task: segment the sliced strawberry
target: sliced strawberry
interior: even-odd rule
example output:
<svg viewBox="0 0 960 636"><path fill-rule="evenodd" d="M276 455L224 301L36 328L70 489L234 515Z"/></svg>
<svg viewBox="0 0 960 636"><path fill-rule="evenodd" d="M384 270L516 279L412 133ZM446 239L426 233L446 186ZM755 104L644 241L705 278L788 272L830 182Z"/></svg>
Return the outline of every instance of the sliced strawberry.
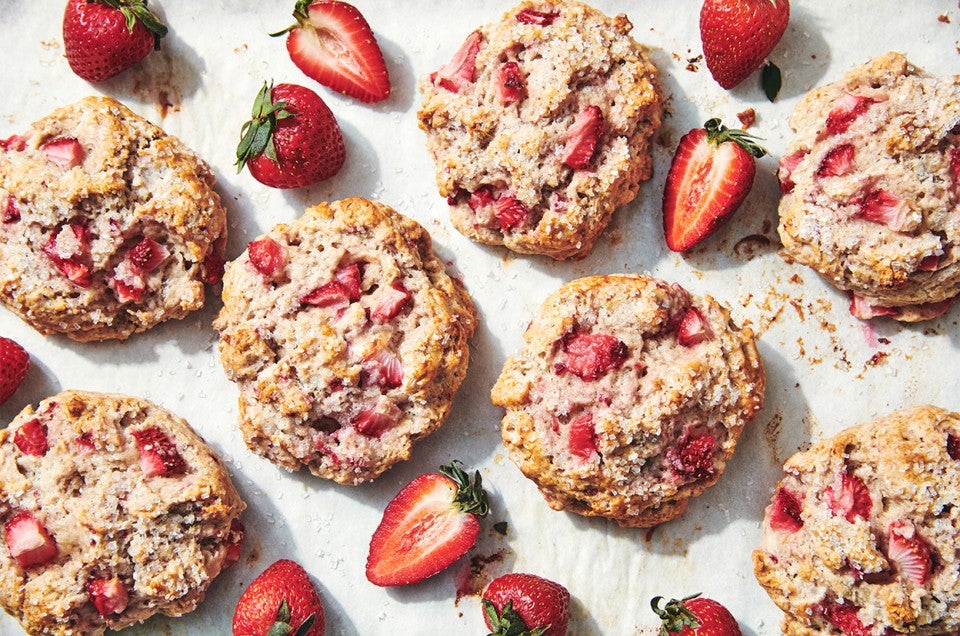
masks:
<svg viewBox="0 0 960 636"><path fill-rule="evenodd" d="M601 109L593 104L585 108L566 132L563 137L565 144L562 156L562 163L576 170L589 169L600 138L604 130L604 118Z"/></svg>
<svg viewBox="0 0 960 636"><path fill-rule="evenodd" d="M378 386L388 389L398 387L402 384L403 376L403 369L399 357L390 350L383 349L367 357L362 363L361 382L364 386Z"/></svg>
<svg viewBox="0 0 960 636"><path fill-rule="evenodd" d="M20 567L25 569L46 564L55 558L58 554L58 549L56 543L44 525L28 511L22 510L13 515L7 522L5 526L5 540L10 553Z"/></svg>
<svg viewBox="0 0 960 636"><path fill-rule="evenodd" d="M136 245L131 250L128 255L129 260L143 272L150 272L155 270L166 260L169 255L169 251L162 245L150 238L145 237Z"/></svg>
<svg viewBox="0 0 960 636"><path fill-rule="evenodd" d="M712 334L701 313L696 308L690 308L684 315L679 324L677 331L677 339L680 344L685 347L692 347L711 338Z"/></svg>
<svg viewBox="0 0 960 636"><path fill-rule="evenodd" d="M525 24L545 26L550 26L559 15L559 12L543 12L534 10L529 8L524 8L515 15L517 21Z"/></svg>
<svg viewBox="0 0 960 636"><path fill-rule="evenodd" d="M832 148L824 157L815 174L820 178L827 177L844 176L852 171L854 167L855 148L852 144L846 143Z"/></svg>
<svg viewBox="0 0 960 636"><path fill-rule="evenodd" d="M301 303L312 306L339 309L348 306L350 302L350 297L346 288L338 281L334 280L312 290L300 298Z"/></svg>
<svg viewBox="0 0 960 636"><path fill-rule="evenodd" d="M458 93L465 87L474 82L476 70L476 59L482 40L482 34L478 31L474 31L467 38L461 47L450 61L442 66L435 72L430 75L430 81L434 84L454 93Z"/></svg>
<svg viewBox="0 0 960 636"><path fill-rule="evenodd" d="M350 301L358 301L361 297L361 288L362 274L358 263L354 263L349 265L342 267L335 272L334 277L343 287Z"/></svg>
<svg viewBox="0 0 960 636"><path fill-rule="evenodd" d="M858 517L868 520L872 507L872 501L869 490L860 478L845 471L839 475L839 487L829 486L824 491L824 500L834 516L841 516L851 523Z"/></svg>
<svg viewBox="0 0 960 636"><path fill-rule="evenodd" d="M918 585L925 585L932 572L932 559L929 545L920 535L912 523L898 520L891 523L888 530L888 542L887 555L889 560L895 564L899 575L912 581Z"/></svg>
<svg viewBox="0 0 960 636"><path fill-rule="evenodd" d="M398 423L403 416L403 412L390 400L382 396L375 405L359 412L351 421L356 430L363 435L370 437L379 438Z"/></svg>
<svg viewBox="0 0 960 636"><path fill-rule="evenodd" d="M487 498L478 471L472 483L455 460L450 466L441 467L441 473L430 473L419 476L402 489L386 507L382 520L372 537L366 565L366 577L377 586L392 586L416 583L445 569L466 553L476 543L480 526L478 518L490 513Z"/></svg>
<svg viewBox="0 0 960 636"><path fill-rule="evenodd" d="M145 475L149 477L158 476L165 477L185 474L187 466L185 461L175 445L170 439L165 432L156 427L151 427L131 432L139 449L140 457L140 466Z"/></svg>
<svg viewBox="0 0 960 636"><path fill-rule="evenodd" d="M820 610L824 618L845 636L873 636L873 630L864 625L862 621L859 617L860 610L857 606L845 603L841 604L833 603L822 603Z"/></svg>
<svg viewBox="0 0 960 636"><path fill-rule="evenodd" d="M293 14L297 22L287 29L272 35L280 35L288 31L286 46L291 59L297 67L309 77L334 90L368 103L379 102L389 97L391 87L384 58L369 24L355 7L345 2L335 1L311 2L307 0L298 0Z"/></svg>
<svg viewBox="0 0 960 636"><path fill-rule="evenodd" d="M566 334L562 337L560 342L562 350L566 355L565 359L555 365L555 373L560 374L569 371L584 380L592 381L597 379L611 369L619 368L628 355L626 344L612 336L604 334L590 334L574 331Z"/></svg>
<svg viewBox="0 0 960 636"><path fill-rule="evenodd" d="M207 284L213 285L219 282L222 278L224 271L225 263L222 255L212 251L205 256L203 263L203 281Z"/></svg>
<svg viewBox="0 0 960 636"><path fill-rule="evenodd" d="M516 198L512 196L502 196L495 202L495 207L494 214L500 224L502 231L507 231L515 228L521 225L526 221L528 214L527 208Z"/></svg>
<svg viewBox="0 0 960 636"><path fill-rule="evenodd" d="M10 150L18 152L25 150L26 146L26 139L17 135L13 135L5 139L0 140L0 151L6 151Z"/></svg>
<svg viewBox="0 0 960 636"><path fill-rule="evenodd" d="M917 267L918 271L926 271L931 272L937 270L939 266L941 255L936 254L932 254L922 258Z"/></svg>
<svg viewBox="0 0 960 636"><path fill-rule="evenodd" d="M865 96L846 94L837 99L828 115L826 123L827 134L838 135L846 132L856 119L865 114L874 103L878 103L878 100Z"/></svg>
<svg viewBox="0 0 960 636"><path fill-rule="evenodd" d="M493 195L490 186L482 186L469 195L468 204L471 209L475 212L494 203Z"/></svg>
<svg viewBox="0 0 960 636"><path fill-rule="evenodd" d="M514 103L523 99L526 92L526 87L525 78L518 64L514 60L503 64L498 71L497 78L497 82L498 96L501 102L506 105Z"/></svg>
<svg viewBox="0 0 960 636"><path fill-rule="evenodd" d="M883 189L878 189L865 196L860 204L858 216L868 221L884 225L895 231L900 231L905 227L910 209L905 200Z"/></svg>
<svg viewBox="0 0 960 636"><path fill-rule="evenodd" d="M780 186L780 191L785 194L790 192L794 189L795 185L791 177L793 172L806 156L808 152L804 150L799 150L789 155L781 158L777 174Z"/></svg>
<svg viewBox="0 0 960 636"><path fill-rule="evenodd" d="M960 461L960 436L952 434L948 434L947 439L947 444L946 446L948 454L952 459Z"/></svg>
<svg viewBox="0 0 960 636"><path fill-rule="evenodd" d="M801 516L803 496L792 492L781 485L775 493L771 505L768 510L770 527L774 530L789 533L794 533L800 530L804 524Z"/></svg>
<svg viewBox="0 0 960 636"><path fill-rule="evenodd" d="M279 243L268 237L264 237L249 244L247 249L250 262L259 272L269 279L282 275L286 262L286 251Z"/></svg>
<svg viewBox="0 0 960 636"><path fill-rule="evenodd" d="M24 454L34 456L44 456L48 450L47 427L37 419L30 419L18 429L14 436L14 443Z"/></svg>
<svg viewBox="0 0 960 636"><path fill-rule="evenodd" d="M851 299L849 310L852 315L857 318L863 320L868 320L875 317L886 316L896 316L900 314L899 310L895 308L872 304L866 299L858 295L854 294Z"/></svg>
<svg viewBox="0 0 960 636"><path fill-rule="evenodd" d="M126 586L119 578L115 577L110 579L94 579L87 582L86 590L92 602L101 616L106 617L110 615L122 613L128 604L129 598Z"/></svg>
<svg viewBox="0 0 960 636"><path fill-rule="evenodd" d="M703 433L698 435L685 435L679 440L677 445L668 451L667 458L676 472L682 475L699 479L715 473L714 462L714 454L716 443L714 436L708 433Z"/></svg>
<svg viewBox="0 0 960 636"><path fill-rule="evenodd" d="M398 279L388 286L381 286L377 291L374 305L370 313L370 318L376 323L383 324L391 320L398 315L411 298L411 294Z"/></svg>
<svg viewBox="0 0 960 636"><path fill-rule="evenodd" d="M83 148L79 142L74 138L59 137L43 144L40 148L47 160L61 168L66 169L70 169L81 164L85 154Z"/></svg>
<svg viewBox="0 0 960 636"><path fill-rule="evenodd" d="M226 550L223 565L224 569L231 567L239 561L241 555L245 533L245 529L242 523L237 519L232 520L226 539Z"/></svg>
<svg viewBox="0 0 960 636"><path fill-rule="evenodd" d="M596 437L592 414L588 413L579 417L571 422L570 426L568 447L571 454L585 461L589 459L597 452Z"/></svg>
<svg viewBox="0 0 960 636"><path fill-rule="evenodd" d="M14 195L9 195L0 215L0 222L7 224L14 223L20 220L21 216Z"/></svg>

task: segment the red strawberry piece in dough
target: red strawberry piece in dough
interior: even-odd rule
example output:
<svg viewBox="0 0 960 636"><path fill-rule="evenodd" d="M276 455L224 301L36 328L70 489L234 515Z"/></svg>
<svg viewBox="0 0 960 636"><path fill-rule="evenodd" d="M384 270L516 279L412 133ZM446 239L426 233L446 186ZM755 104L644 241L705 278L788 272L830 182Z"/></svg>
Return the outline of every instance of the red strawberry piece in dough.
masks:
<svg viewBox="0 0 960 636"><path fill-rule="evenodd" d="M789 533L795 533L803 527L802 512L803 496L792 492L782 485L776 490L771 504L768 510L770 527L774 530Z"/></svg>
<svg viewBox="0 0 960 636"><path fill-rule="evenodd" d="M89 241L87 229L78 223L73 223L61 227L51 234L47 241L43 246L43 251L53 262L57 269L73 283L84 288L89 287L92 283L91 267L85 262L89 255Z"/></svg>
<svg viewBox="0 0 960 636"><path fill-rule="evenodd" d="M134 284L127 282L118 278L114 278L112 282L117 298L121 303L132 302L140 302L146 291L146 287L142 282Z"/></svg>
<svg viewBox="0 0 960 636"><path fill-rule="evenodd" d="M231 567L239 561L241 555L245 533L245 529L242 523L237 519L231 521L226 540L226 549L223 564L224 569Z"/></svg>
<svg viewBox="0 0 960 636"><path fill-rule="evenodd" d="M44 456L48 450L47 426L35 418L28 421L18 428L14 436L14 443L24 454L34 456Z"/></svg>
<svg viewBox="0 0 960 636"><path fill-rule="evenodd" d="M128 255L128 259L138 268L144 272L150 272L156 270L166 259L169 255L169 251L162 245L150 238L145 237L131 249Z"/></svg>
<svg viewBox="0 0 960 636"><path fill-rule="evenodd" d="M597 452L596 439L596 435L594 427L592 414L588 413L573 420L570 425L568 447L571 454L585 461L589 459Z"/></svg>
<svg viewBox="0 0 960 636"><path fill-rule="evenodd" d="M254 268L267 278L272 279L283 274L286 261L286 253L285 248L268 236L249 243L247 251L249 259Z"/></svg>
<svg viewBox="0 0 960 636"><path fill-rule="evenodd" d="M524 76L518 64L514 60L503 64L498 71L497 78L497 82L498 96L502 104L507 105L520 101L524 98L526 91L526 85Z"/></svg>
<svg viewBox="0 0 960 636"><path fill-rule="evenodd" d="M565 144L561 161L566 165L576 170L589 169L600 138L604 130L604 118L601 110L596 105L590 105L584 109L564 135Z"/></svg>
<svg viewBox="0 0 960 636"><path fill-rule="evenodd" d="M308 88L292 84L279 84L270 88L265 83L255 98L251 119L243 125L236 155L238 172L246 165L255 179L270 187L286 189L306 186L331 177L339 171L345 161L345 148L341 130L331 110L317 94Z"/></svg>
<svg viewBox="0 0 960 636"><path fill-rule="evenodd" d="M823 603L820 610L825 620L841 631L844 636L873 636L873 630L865 625L859 617L859 613L860 609L855 605L844 603Z"/></svg>
<svg viewBox="0 0 960 636"><path fill-rule="evenodd" d="M707 121L704 128L692 130L682 137L667 176L663 199L663 218L666 243L671 250L681 252L689 249L714 232L737 210L751 189L756 171L755 159L764 155L766 151L755 143L756 138L741 130L727 129L717 118Z"/></svg>
<svg viewBox="0 0 960 636"><path fill-rule="evenodd" d="M788 0L705 0L700 11L699 26L705 61L714 79L725 89L732 89L760 67L764 60L781 39L789 21L790 5Z"/></svg>
<svg viewBox="0 0 960 636"><path fill-rule="evenodd" d="M692 308L686 312L681 320L677 330L677 337L679 344L685 347L692 347L710 339L712 335L708 325L699 310Z"/></svg>
<svg viewBox="0 0 960 636"><path fill-rule="evenodd" d="M489 506L478 471L472 482L455 460L450 466L443 466L440 473L430 473L419 476L402 489L386 507L381 521L371 538L366 567L367 580L379 586L395 586L416 583L446 569L473 547L478 537L480 527L479 518L489 514Z"/></svg>
<svg viewBox="0 0 960 636"><path fill-rule="evenodd" d="M10 150L18 152L26 149L26 139L17 135L13 135L0 141L0 151L6 151Z"/></svg>
<svg viewBox="0 0 960 636"><path fill-rule="evenodd" d="M960 148L951 148L949 151L951 171L952 171L956 179L960 179Z"/></svg>
<svg viewBox="0 0 960 636"><path fill-rule="evenodd" d="M208 284L215 284L221 280L224 272L225 263L222 255L212 251L204 258L203 265L203 281Z"/></svg>
<svg viewBox="0 0 960 636"><path fill-rule="evenodd" d="M559 374L569 371L584 380L592 381L597 379L611 369L619 368L628 355L627 347L623 342L609 335L603 334L589 334L575 331L566 333L561 340L561 347L566 356L563 361L555 365L555 371Z"/></svg>
<svg viewBox="0 0 960 636"><path fill-rule="evenodd" d="M494 198L490 186L482 186L469 195L468 202L469 207L475 212L482 208L494 203Z"/></svg>
<svg viewBox="0 0 960 636"><path fill-rule="evenodd" d="M667 458L676 472L682 475L695 478L701 478L714 474L714 453L716 442L715 438L709 432L696 435L685 435L679 440L677 445L668 451Z"/></svg>
<svg viewBox="0 0 960 636"><path fill-rule="evenodd" d="M146 8L147 0L69 0L65 8L62 26L65 53L68 63L75 74L91 83L103 81L140 62L154 49L159 49L160 39L166 35L168 29Z"/></svg>
<svg viewBox="0 0 960 636"><path fill-rule="evenodd" d="M545 26L550 26L560 14L557 12L543 12L525 8L518 12L515 17L517 21L525 24Z"/></svg>
<svg viewBox="0 0 960 636"><path fill-rule="evenodd" d="M379 386L386 389L398 387L402 384L403 376L403 370L401 362L397 355L391 351L383 349L367 357L362 363L361 382L362 386Z"/></svg>
<svg viewBox="0 0 960 636"><path fill-rule="evenodd" d="M4 535L7 546L10 553L20 567L25 569L43 565L54 559L58 554L58 549L56 543L44 525L28 511L22 510L15 513L5 524Z"/></svg>
<svg viewBox="0 0 960 636"><path fill-rule="evenodd" d="M86 453L96 450L96 444L91 433L89 432L85 432L74 439L74 444L79 452Z"/></svg>
<svg viewBox="0 0 960 636"><path fill-rule="evenodd" d="M919 585L924 585L930 578L932 571L932 560L930 547L921 536L913 524L907 521L898 520L891 523L888 530L888 542L887 553L888 559L895 564L899 575Z"/></svg>
<svg viewBox="0 0 960 636"><path fill-rule="evenodd" d="M855 149L852 144L844 143L831 149L824 157L816 173L818 177L830 177L843 176L850 173L853 169L854 165Z"/></svg>
<svg viewBox="0 0 960 636"><path fill-rule="evenodd" d="M232 631L234 636L264 636L268 634L289 634L299 636L323 636L325 629L325 612L320 598L309 577L300 565L293 561L283 559L275 562L250 583L239 599L232 619Z"/></svg>
<svg viewBox="0 0 960 636"><path fill-rule="evenodd" d="M896 316L900 314L899 310L895 308L872 304L866 299L858 295L854 294L851 299L849 310L852 315L857 318L863 320L868 320L875 317L888 316Z"/></svg>
<svg viewBox="0 0 960 636"><path fill-rule="evenodd" d="M374 298L372 299L375 303L370 312L370 317L375 323L382 324L388 322L398 315L411 298L411 294L398 279L388 286L382 286L378 289Z"/></svg>
<svg viewBox="0 0 960 636"><path fill-rule="evenodd" d="M542 628L541 636L566 636L569 619L570 594L564 586L536 575L523 573L509 573L493 579L481 594L486 626L494 634L526 634Z"/></svg>
<svg viewBox="0 0 960 636"><path fill-rule="evenodd" d="M122 613L129 603L129 597L127 589L123 582L118 577L108 579L94 579L89 581L86 586L86 590L98 612L103 617Z"/></svg>
<svg viewBox="0 0 960 636"><path fill-rule="evenodd" d="M382 396L374 406L361 410L350 422L360 434L370 437L379 438L398 423L403 416L403 412L390 400Z"/></svg>
<svg viewBox="0 0 960 636"><path fill-rule="evenodd" d="M939 266L941 255L933 254L925 257L920 261L917 267L918 271L936 271Z"/></svg>
<svg viewBox="0 0 960 636"><path fill-rule="evenodd" d="M467 38L461 47L455 54L452 59L430 75L430 81L434 84L454 93L458 93L464 88L475 81L476 67L476 59L482 40L481 31L474 31Z"/></svg>
<svg viewBox="0 0 960 636"><path fill-rule="evenodd" d="M335 272L334 277L343 287L350 301L356 301L361 299L361 287L362 275L359 264L354 263L340 268Z"/></svg>
<svg viewBox="0 0 960 636"><path fill-rule="evenodd" d="M361 279L361 272L358 264L355 263L338 269L334 274L334 280L324 284L301 297L301 302L308 305L338 309L344 308L352 302L360 299L361 295L360 283Z"/></svg>
<svg viewBox="0 0 960 636"><path fill-rule="evenodd" d="M901 231L906 225L910 209L905 200L883 189L878 189L865 196L860 203L859 216L868 221L884 225L895 231Z"/></svg>
<svg viewBox="0 0 960 636"><path fill-rule="evenodd" d="M7 224L14 223L20 220L21 216L14 195L9 195L0 215L0 222Z"/></svg>
<svg viewBox="0 0 960 636"><path fill-rule="evenodd" d="M656 597L651 600L651 607L661 620L661 634L683 636L743 636L735 617L720 602L696 594L679 600L671 599L661 609L660 605L663 597Z"/></svg>
<svg viewBox="0 0 960 636"><path fill-rule="evenodd" d="M165 432L156 427L151 427L130 432L135 439L140 455L140 465L145 475L151 477L158 476L165 477L181 475L185 473L187 466L182 456Z"/></svg>
<svg viewBox="0 0 960 636"><path fill-rule="evenodd" d="M16 342L0 335L0 405L6 402L16 391L22 383L29 369L30 361L28 353Z"/></svg>
<svg viewBox="0 0 960 636"><path fill-rule="evenodd" d="M57 138L43 144L40 148L47 160L61 168L68 169L81 165L85 154L82 145L74 138Z"/></svg>
<svg viewBox="0 0 960 636"><path fill-rule="evenodd" d="M781 158L779 165L777 174L781 193L785 194L790 192L794 189L795 185L791 177L793 172L806 156L809 152L800 150Z"/></svg>
<svg viewBox="0 0 960 636"><path fill-rule="evenodd" d="M345 2L297 0L293 14L297 22L289 28L271 35L277 36L287 33L286 47L291 60L307 76L335 91L368 103L379 102L390 96L391 85L383 55L369 24L357 8Z"/></svg>
<svg viewBox="0 0 960 636"><path fill-rule="evenodd" d="M526 221L528 214L527 208L516 198L512 196L501 196L495 203L495 207L494 214L504 232L515 228L521 225Z"/></svg>
<svg viewBox="0 0 960 636"><path fill-rule="evenodd" d="M841 516L851 523L858 517L868 520L872 507L872 501L869 490L859 477L844 471L838 477L838 485L827 487L824 491L824 500L834 516Z"/></svg>
<svg viewBox="0 0 960 636"><path fill-rule="evenodd" d="M826 120L826 130L829 135L837 135L845 133L854 122L868 111L871 106L880 100L864 96L847 94L837 99Z"/></svg>
<svg viewBox="0 0 960 636"><path fill-rule="evenodd" d="M960 461L960 436L953 434L948 434L946 447L948 454L952 459Z"/></svg>

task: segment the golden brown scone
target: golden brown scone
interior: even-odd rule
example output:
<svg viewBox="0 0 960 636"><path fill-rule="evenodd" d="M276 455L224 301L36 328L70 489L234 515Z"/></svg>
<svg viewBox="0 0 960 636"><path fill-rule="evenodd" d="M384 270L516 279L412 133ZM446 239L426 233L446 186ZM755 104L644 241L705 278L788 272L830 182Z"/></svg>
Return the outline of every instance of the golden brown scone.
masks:
<svg viewBox="0 0 960 636"><path fill-rule="evenodd" d="M315 475L350 485L372 480L395 463L409 457L412 443L436 430L447 417L455 393L465 376L469 357L467 342L476 327L475 309L461 282L447 275L424 228L385 205L356 197L307 209L303 217L292 223L277 225L228 266L224 279L224 307L213 325L220 333L219 348L226 373L240 388L240 427L248 448L290 471L305 466Z"/></svg>
<svg viewBox="0 0 960 636"><path fill-rule="evenodd" d="M752 554L756 577L784 613L783 630L788 635L892 634L907 633L928 636L954 634L960 629L960 569L956 545L960 523L960 415L931 405L899 411L844 431L790 458L784 465L786 476L778 485L763 520L764 544Z"/></svg>
<svg viewBox="0 0 960 636"><path fill-rule="evenodd" d="M689 500L717 481L732 453L742 429L762 407L765 376L750 328L737 328L726 309L709 297L694 297L678 285L638 275L591 276L568 283L549 296L525 333L522 351L509 358L492 392L492 402L507 409L502 424L502 439L512 459L538 486L551 508L613 519L622 526L647 528L682 515Z"/></svg>
<svg viewBox="0 0 960 636"><path fill-rule="evenodd" d="M0 435L0 514L5 536L0 546L0 603L31 634L96 636L140 622L159 612L174 617L191 611L201 602L210 583L238 555L238 518L245 506L230 480L227 469L217 455L184 420L146 400L123 396L66 390L22 411Z"/></svg>

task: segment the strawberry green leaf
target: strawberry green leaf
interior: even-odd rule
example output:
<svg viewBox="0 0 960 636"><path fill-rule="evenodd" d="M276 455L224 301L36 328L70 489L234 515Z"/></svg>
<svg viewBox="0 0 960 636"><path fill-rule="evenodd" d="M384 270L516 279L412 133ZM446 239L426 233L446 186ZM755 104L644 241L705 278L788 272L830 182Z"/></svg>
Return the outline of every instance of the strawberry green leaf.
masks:
<svg viewBox="0 0 960 636"><path fill-rule="evenodd" d="M756 158L763 157L767 152L763 147L756 143L761 139L740 129L730 129L723 125L719 118L712 118L705 123L704 127L707 133L707 138L709 142L718 146L726 142L732 142L736 143L744 149L749 154Z"/></svg>
<svg viewBox="0 0 960 636"><path fill-rule="evenodd" d="M762 68L761 77L761 85L769 101L774 102L782 86L782 78L780 69L773 63L768 61Z"/></svg>
<svg viewBox="0 0 960 636"><path fill-rule="evenodd" d="M529 628L522 617L513 609L512 601L508 600L499 613L495 605L489 599L482 599L482 605L487 619L491 627L491 633L487 636L541 636L549 630L550 625L539 626L533 629Z"/></svg>
<svg viewBox="0 0 960 636"><path fill-rule="evenodd" d="M457 491L454 501L462 512L471 513L479 517L484 517L489 514L489 504L486 492L482 487L482 479L478 470L475 474L473 484L462 469L457 460L453 460L450 466L440 466L440 472L455 481L457 485Z"/></svg>
<svg viewBox="0 0 960 636"><path fill-rule="evenodd" d="M651 600L651 608L661 618L662 624L659 636L665 636L680 633L685 626L694 629L700 627L700 622L696 615L683 604L688 601L701 595L698 593L679 600L671 598L662 609L659 606L664 597L658 595Z"/></svg>
<svg viewBox="0 0 960 636"><path fill-rule="evenodd" d="M94 0L98 3L120 11L125 19L127 28L132 32L138 21L154 35L154 49L160 50L160 39L166 35L169 30L160 21L147 7L148 0Z"/></svg>
<svg viewBox="0 0 960 636"><path fill-rule="evenodd" d="M508 524L506 521L502 521L496 523L492 526L494 530L500 534L506 536L508 528Z"/></svg>
<svg viewBox="0 0 960 636"><path fill-rule="evenodd" d="M287 103L283 101L271 102L271 96L273 85L268 86L265 81L254 101L251 111L251 120L245 122L241 130L241 139L238 145L236 155L237 159L236 164L238 174L248 161L263 154L276 163L278 161L273 141L273 134L279 120L295 117L295 114L286 109Z"/></svg>

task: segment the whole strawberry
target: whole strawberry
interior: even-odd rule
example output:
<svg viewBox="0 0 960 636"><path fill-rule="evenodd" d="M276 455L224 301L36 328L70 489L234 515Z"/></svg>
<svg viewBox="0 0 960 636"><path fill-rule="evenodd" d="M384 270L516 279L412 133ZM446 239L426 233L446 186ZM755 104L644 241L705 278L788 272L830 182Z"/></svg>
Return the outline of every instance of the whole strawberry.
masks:
<svg viewBox="0 0 960 636"><path fill-rule="evenodd" d="M705 0L700 13L700 31L705 61L714 79L725 89L733 88L760 67L766 57L780 40L788 24L790 11L789 0Z"/></svg>
<svg viewBox="0 0 960 636"><path fill-rule="evenodd" d="M536 636L565 636L569 619L570 593L562 585L532 574L512 573L493 579L481 595L485 622L493 636L523 635Z"/></svg>
<svg viewBox="0 0 960 636"><path fill-rule="evenodd" d="M274 563L250 583L238 602L232 621L233 636L263 636L269 634L291 634L295 636L323 636L325 623L322 603L307 574L299 564L285 559Z"/></svg>
<svg viewBox="0 0 960 636"><path fill-rule="evenodd" d="M63 17L63 35L65 52L69 65L75 74L91 83L103 81L140 62L154 49L159 49L160 39L166 35L167 29L147 7L147 0L68 0Z"/></svg>
<svg viewBox="0 0 960 636"><path fill-rule="evenodd" d="M251 120L245 123L241 132L241 140L237 150L237 164L238 173L246 164L252 176L265 185L277 188L291 188L302 187L330 177L337 173L345 161L345 148L340 128L332 112L317 94L302 86L284 83L269 87L264 83L254 102Z"/></svg>
<svg viewBox="0 0 960 636"><path fill-rule="evenodd" d="M659 596L651 600L651 608L662 620L660 636L742 636L738 623L731 613L717 601L696 594L679 600L672 599L662 608L658 607L663 598Z"/></svg>
<svg viewBox="0 0 960 636"><path fill-rule="evenodd" d="M19 344L8 338L0 336L0 406L11 397L21 384L25 377L29 368L29 355Z"/></svg>

